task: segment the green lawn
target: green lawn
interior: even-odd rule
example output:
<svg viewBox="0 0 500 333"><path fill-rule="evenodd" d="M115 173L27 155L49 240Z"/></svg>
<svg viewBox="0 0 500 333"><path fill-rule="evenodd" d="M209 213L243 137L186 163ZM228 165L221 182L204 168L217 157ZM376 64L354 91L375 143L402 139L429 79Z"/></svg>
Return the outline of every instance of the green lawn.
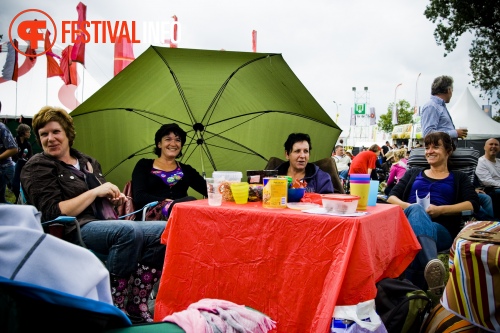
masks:
<svg viewBox="0 0 500 333"><path fill-rule="evenodd" d="M6 200L11 203L15 203L15 198L13 192L11 192L7 187L5 195L6 196Z"/></svg>

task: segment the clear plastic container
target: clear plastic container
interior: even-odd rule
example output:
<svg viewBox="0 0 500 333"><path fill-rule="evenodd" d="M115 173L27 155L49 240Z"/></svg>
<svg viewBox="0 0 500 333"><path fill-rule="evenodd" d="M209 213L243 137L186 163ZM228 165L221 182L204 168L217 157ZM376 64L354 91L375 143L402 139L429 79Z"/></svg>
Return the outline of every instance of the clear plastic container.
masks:
<svg viewBox="0 0 500 333"><path fill-rule="evenodd" d="M241 182L243 176L242 172L236 171L214 171L212 174L212 178L216 179L220 182L219 191L222 195L222 201L227 202L234 202L234 200L230 186L231 183L237 183Z"/></svg>
<svg viewBox="0 0 500 333"><path fill-rule="evenodd" d="M321 194L323 207L328 212L342 214L350 214L356 212L356 211L360 197L359 196L344 194Z"/></svg>

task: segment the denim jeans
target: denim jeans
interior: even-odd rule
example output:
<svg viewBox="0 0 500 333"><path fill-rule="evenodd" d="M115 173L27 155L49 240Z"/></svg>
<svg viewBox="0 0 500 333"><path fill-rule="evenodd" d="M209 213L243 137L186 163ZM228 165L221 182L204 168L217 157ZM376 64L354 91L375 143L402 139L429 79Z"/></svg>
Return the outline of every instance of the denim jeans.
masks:
<svg viewBox="0 0 500 333"><path fill-rule="evenodd" d="M161 269L163 266L166 247L160 242L161 236L166 226L166 221L152 221L142 222L123 220L108 220L104 221L92 221L87 223L81 227L81 235L84 242L89 249L100 254L107 256L106 263L107 268L112 275L119 277L127 278L132 274L138 263ZM77 239L71 239L75 244Z"/></svg>
<svg viewBox="0 0 500 333"><path fill-rule="evenodd" d="M5 196L6 189L6 185L10 183L12 184L14 176L15 168L14 164L9 164L11 165L0 165L0 203L7 203Z"/></svg>
<svg viewBox="0 0 500 333"><path fill-rule="evenodd" d="M416 204L412 204L404 210L404 211L417 238L423 249L417 255L405 271L405 277L423 290L427 290L428 286L424 276L424 269L428 261L437 257L438 251L442 251L452 247L453 239L446 228L439 224L432 221L430 217L425 211L422 206Z"/></svg>
<svg viewBox="0 0 500 333"><path fill-rule="evenodd" d="M14 193L16 200L17 204L17 200L20 193L20 174L23 167L26 163L26 160L20 159L19 159L15 166L15 171L14 176L12 182L12 192Z"/></svg>
<svg viewBox="0 0 500 333"><path fill-rule="evenodd" d="M342 179L348 179L348 175L349 169L344 170L339 172L339 177Z"/></svg>
<svg viewBox="0 0 500 333"><path fill-rule="evenodd" d="M478 220L489 220L493 218L494 216L493 204L492 200L490 196L484 193L478 193L479 200L480 204L480 211L478 214Z"/></svg>
<svg viewBox="0 0 500 333"><path fill-rule="evenodd" d="M407 217L414 232L417 237L422 236L426 236L432 239L436 242L437 251L442 251L448 249L452 246L453 242L453 238L445 227L438 223L432 221L429 215L425 211L422 206L416 204L412 204L403 211Z"/></svg>

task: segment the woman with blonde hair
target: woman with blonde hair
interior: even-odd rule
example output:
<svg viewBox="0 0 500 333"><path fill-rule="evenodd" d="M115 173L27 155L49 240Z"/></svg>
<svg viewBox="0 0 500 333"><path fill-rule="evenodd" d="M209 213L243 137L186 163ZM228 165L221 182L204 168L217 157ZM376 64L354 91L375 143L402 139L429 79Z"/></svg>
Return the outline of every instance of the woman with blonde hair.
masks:
<svg viewBox="0 0 500 333"><path fill-rule="evenodd" d="M392 156L392 164L390 169L388 178L387 182L387 186L384 191L386 195L389 195L391 190L404 175L406 172L407 168L406 149L402 148L403 149L394 150Z"/></svg>

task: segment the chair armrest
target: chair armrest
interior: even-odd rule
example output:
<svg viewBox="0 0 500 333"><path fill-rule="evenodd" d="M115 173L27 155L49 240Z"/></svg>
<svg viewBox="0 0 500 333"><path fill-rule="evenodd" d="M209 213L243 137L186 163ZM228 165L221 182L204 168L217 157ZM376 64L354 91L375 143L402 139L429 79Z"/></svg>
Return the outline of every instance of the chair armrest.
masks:
<svg viewBox="0 0 500 333"><path fill-rule="evenodd" d="M81 236L79 223L77 221L76 217L66 216L60 216L55 219L41 223L43 228L45 229L47 233L59 238L64 239L64 229L66 225L73 224L76 226L77 235L79 242L82 247L87 248Z"/></svg>

